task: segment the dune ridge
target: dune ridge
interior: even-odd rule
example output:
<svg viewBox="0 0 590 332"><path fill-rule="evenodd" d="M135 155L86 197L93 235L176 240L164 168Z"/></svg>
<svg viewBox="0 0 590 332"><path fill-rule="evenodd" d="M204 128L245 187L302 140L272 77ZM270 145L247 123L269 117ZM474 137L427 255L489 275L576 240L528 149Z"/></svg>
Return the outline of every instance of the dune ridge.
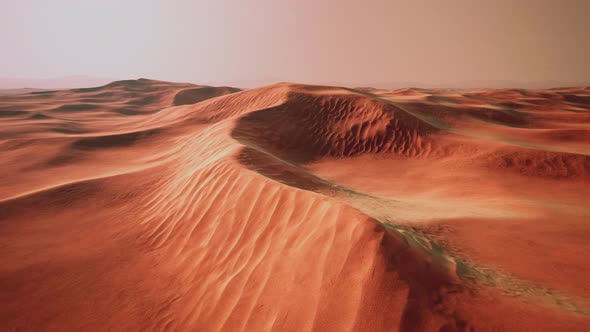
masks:
<svg viewBox="0 0 590 332"><path fill-rule="evenodd" d="M590 275L585 263L590 227L585 190L590 182L587 132L590 128L590 92L583 87L546 90L363 90L284 83L244 91L142 79L114 82L101 87L0 97L0 148L2 152L0 186L0 296L0 320L8 330L65 330L344 331L405 331L584 330L590 319L590 291L583 278Z"/></svg>

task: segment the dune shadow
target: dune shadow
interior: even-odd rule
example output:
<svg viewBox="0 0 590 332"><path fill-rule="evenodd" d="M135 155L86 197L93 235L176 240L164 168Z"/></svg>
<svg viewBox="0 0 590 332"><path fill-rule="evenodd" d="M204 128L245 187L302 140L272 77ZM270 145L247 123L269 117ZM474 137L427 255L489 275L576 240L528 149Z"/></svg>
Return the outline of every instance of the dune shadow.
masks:
<svg viewBox="0 0 590 332"><path fill-rule="evenodd" d="M72 147L79 150L88 150L101 149L116 148L129 147L140 143L145 140L153 137L160 133L161 129L151 129L149 130L141 131L129 133L113 135L101 136L82 138L76 141L72 145Z"/></svg>

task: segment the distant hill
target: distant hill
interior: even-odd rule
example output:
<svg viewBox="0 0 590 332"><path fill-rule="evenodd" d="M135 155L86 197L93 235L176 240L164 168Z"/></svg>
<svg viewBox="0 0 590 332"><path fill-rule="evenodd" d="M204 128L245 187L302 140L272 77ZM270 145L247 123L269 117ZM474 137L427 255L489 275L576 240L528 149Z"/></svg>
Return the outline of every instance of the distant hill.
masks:
<svg viewBox="0 0 590 332"><path fill-rule="evenodd" d="M97 77L82 75L76 75L72 76L68 76L55 78L37 79L39 78L18 78L0 77L0 89L8 89L12 90L23 89L29 89L33 88L38 89L58 89L81 88L94 87L104 85L115 80L111 78Z"/></svg>
<svg viewBox="0 0 590 332"><path fill-rule="evenodd" d="M21 94L35 92L52 91L47 89L27 88L23 88L21 89L0 89L0 95L8 95Z"/></svg>

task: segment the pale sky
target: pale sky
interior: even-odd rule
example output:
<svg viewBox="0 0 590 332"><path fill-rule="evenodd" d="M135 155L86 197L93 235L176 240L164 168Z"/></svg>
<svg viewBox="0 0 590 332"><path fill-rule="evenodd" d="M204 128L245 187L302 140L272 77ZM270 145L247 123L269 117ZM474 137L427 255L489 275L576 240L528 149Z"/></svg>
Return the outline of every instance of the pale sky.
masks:
<svg viewBox="0 0 590 332"><path fill-rule="evenodd" d="M126 0L0 0L0 77L23 77L46 78L80 74L122 79L142 77L207 84L244 84L258 85L280 81L350 85L386 85L392 82L417 82L436 84L469 81L537 81L588 82L590 78L590 1L586 0L444 0L418 1L370 0Z"/></svg>

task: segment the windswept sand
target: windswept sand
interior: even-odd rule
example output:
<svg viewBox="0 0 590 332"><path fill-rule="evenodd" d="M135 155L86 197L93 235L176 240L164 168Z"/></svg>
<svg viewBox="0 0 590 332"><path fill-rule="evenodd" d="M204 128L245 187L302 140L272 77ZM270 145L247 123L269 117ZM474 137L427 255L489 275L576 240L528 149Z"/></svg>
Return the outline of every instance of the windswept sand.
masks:
<svg viewBox="0 0 590 332"><path fill-rule="evenodd" d="M140 79L116 82L96 88L0 96L0 330L11 331L136 331L499 331L584 331L590 324L590 140L590 89L578 88L542 90L360 90L283 83L245 91L224 87L211 87Z"/></svg>

